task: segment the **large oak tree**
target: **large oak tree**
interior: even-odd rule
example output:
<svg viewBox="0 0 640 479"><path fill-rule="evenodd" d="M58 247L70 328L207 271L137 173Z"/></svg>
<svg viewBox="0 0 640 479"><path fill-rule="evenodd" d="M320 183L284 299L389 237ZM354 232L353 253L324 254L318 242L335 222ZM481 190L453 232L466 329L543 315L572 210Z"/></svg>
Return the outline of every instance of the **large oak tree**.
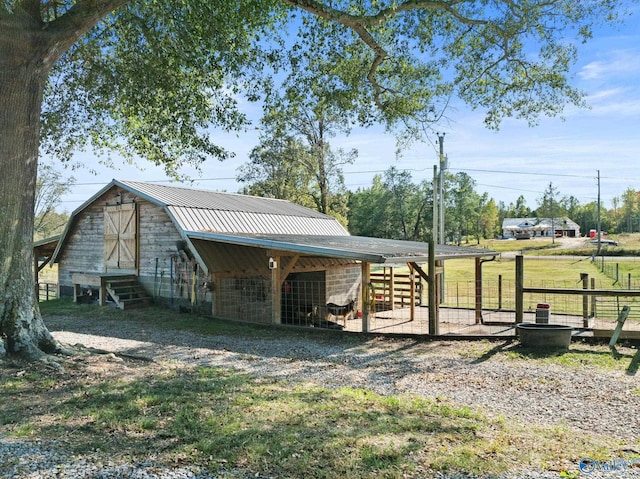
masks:
<svg viewBox="0 0 640 479"><path fill-rule="evenodd" d="M322 83L328 101L340 107L349 118L364 124L381 120L391 126L399 124L410 133L439 118L452 95L485 112L488 126L496 127L506 115L534 121L539 114L558 114L567 102L582 104L581 94L569 85L568 75L576 50L573 42L590 38L592 22L614 21L618 5L614 0L573 1L565 0L535 0L524 2L489 0L165 0L1 0L0 5L0 168L3 174L0 191L0 352L35 357L60 349L41 320L33 290L32 259L33 214L39 152L68 162L78 150L87 149L96 153L114 151L127 158L143 157L175 173L185 163L197 164L212 158L223 159L230 154L217 145L208 128L242 129L247 122L237 105L240 95L252 100L269 93L277 77L304 97L305 88Z"/></svg>

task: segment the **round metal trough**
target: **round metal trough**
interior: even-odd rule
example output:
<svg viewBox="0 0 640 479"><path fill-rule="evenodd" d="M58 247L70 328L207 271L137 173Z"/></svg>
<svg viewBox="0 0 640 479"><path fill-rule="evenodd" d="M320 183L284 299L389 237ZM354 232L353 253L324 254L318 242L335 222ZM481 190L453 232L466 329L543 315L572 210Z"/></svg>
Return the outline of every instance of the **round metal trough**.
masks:
<svg viewBox="0 0 640 479"><path fill-rule="evenodd" d="M526 347L537 348L569 348L573 328L570 326L554 324L545 324L521 323L516 325L518 336L522 345Z"/></svg>

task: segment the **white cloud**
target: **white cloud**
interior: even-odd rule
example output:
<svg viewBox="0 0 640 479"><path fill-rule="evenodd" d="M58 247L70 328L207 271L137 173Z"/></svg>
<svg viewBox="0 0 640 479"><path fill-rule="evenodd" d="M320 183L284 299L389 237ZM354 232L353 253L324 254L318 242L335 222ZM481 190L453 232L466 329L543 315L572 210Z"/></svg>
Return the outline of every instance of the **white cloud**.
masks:
<svg viewBox="0 0 640 479"><path fill-rule="evenodd" d="M585 80L598 80L612 78L616 78L640 72L640 52L636 50L615 50L608 53L609 57L606 59L593 61L583 66L578 76Z"/></svg>

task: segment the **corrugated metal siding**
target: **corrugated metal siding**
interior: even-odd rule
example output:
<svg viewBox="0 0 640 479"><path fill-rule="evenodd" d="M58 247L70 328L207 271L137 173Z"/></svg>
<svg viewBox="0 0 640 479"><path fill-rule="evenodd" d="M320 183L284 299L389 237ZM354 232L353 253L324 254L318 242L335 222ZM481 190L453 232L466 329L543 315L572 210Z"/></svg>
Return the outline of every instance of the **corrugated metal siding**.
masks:
<svg viewBox="0 0 640 479"><path fill-rule="evenodd" d="M211 232L241 234L282 234L315 235L347 236L348 232L334 219L324 215L320 217L306 217L277 214L257 213L251 213L240 211L210 210L199 208L168 206L168 210L183 230L190 231Z"/></svg>
<svg viewBox="0 0 640 479"><path fill-rule="evenodd" d="M168 206L179 206L187 208L193 208L231 211L253 213L314 217L322 218L326 215L302 206L283 200L228 193L224 193L173 186L161 185L130 181L118 181L133 189Z"/></svg>

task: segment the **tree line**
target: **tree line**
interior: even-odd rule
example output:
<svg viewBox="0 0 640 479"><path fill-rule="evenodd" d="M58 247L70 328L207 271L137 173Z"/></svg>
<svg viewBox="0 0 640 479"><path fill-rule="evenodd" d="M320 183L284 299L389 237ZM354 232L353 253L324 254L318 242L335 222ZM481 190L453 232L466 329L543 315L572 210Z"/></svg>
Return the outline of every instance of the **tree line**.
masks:
<svg viewBox="0 0 640 479"><path fill-rule="evenodd" d="M417 241L426 241L431 237L433 221L433 184L430 180L415 182L410 172L391 166L382 174L375 176L370 187L348 191L345 185L342 167L355 161L358 152L331 148L329 139L339 132L348 132L347 126L321 109L302 110L294 108L285 114L271 115L264 118L260 144L252 150L249 161L239 168L237 180L244 184L242 193L288 200L333 216L342 222L353 235ZM583 235L598 225L598 206L596 201L582 204L574 196L562 194L553 183L549 183L535 205L528 205L523 195L508 204L477 191L475 180L465 172L445 173L445 237L449 243L460 244L501 237L504 218L569 218L579 225ZM629 188L619 197L613 199L613 208L600 208L600 224L603 231L619 233L640 231L640 192Z"/></svg>

